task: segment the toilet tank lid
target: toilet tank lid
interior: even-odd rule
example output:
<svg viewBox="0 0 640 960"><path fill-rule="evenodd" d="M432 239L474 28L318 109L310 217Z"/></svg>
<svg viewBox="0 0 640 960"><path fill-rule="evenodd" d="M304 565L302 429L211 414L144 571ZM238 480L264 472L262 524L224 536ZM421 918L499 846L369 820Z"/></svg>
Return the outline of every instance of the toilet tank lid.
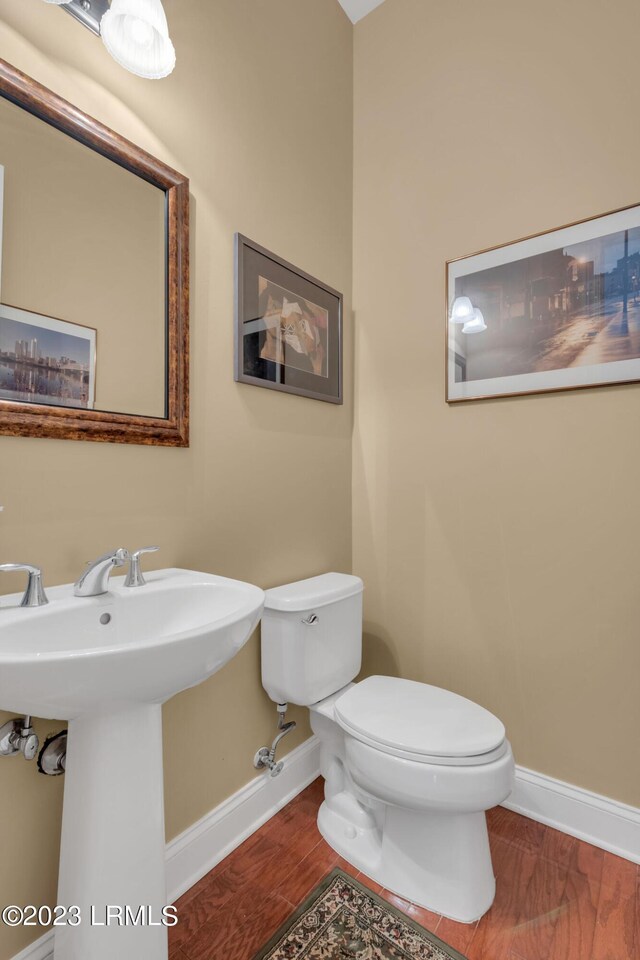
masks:
<svg viewBox="0 0 640 960"><path fill-rule="evenodd" d="M341 573L331 572L322 575L277 587L266 591L265 609L289 612L297 612L310 610L360 594L364 588L363 581L358 577Z"/></svg>

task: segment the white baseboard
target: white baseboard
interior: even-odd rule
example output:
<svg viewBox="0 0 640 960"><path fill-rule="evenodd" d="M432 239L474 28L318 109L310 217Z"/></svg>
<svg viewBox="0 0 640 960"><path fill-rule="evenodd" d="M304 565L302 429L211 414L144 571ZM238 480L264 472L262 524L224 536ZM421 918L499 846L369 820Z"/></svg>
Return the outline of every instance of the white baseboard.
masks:
<svg viewBox="0 0 640 960"><path fill-rule="evenodd" d="M503 806L636 863L640 863L640 809L619 802L522 767L516 767L516 787Z"/></svg>
<svg viewBox="0 0 640 960"><path fill-rule="evenodd" d="M258 776L183 833L166 845L168 904L173 902L200 879L299 793L319 775L320 747L315 735L286 755L284 769L277 778L271 778L265 774ZM53 960L53 933L47 933L13 958L13 960Z"/></svg>
<svg viewBox="0 0 640 960"><path fill-rule="evenodd" d="M13 960L53 960L53 933L47 933L18 954L14 956Z"/></svg>
<svg viewBox="0 0 640 960"><path fill-rule="evenodd" d="M167 877L168 901L173 902L300 792L319 775L320 757L320 743L314 735L286 756L284 769L276 779L263 774L257 777L167 845Z"/></svg>
<svg viewBox="0 0 640 960"><path fill-rule="evenodd" d="M319 742L315 736L288 754L282 774L274 780L264 775L257 777L167 845L167 876L168 902L173 902L186 891L319 775ZM640 863L640 810L519 766L514 791L505 803L505 807L637 863ZM13 960L53 960L53 935L48 933L13 958Z"/></svg>

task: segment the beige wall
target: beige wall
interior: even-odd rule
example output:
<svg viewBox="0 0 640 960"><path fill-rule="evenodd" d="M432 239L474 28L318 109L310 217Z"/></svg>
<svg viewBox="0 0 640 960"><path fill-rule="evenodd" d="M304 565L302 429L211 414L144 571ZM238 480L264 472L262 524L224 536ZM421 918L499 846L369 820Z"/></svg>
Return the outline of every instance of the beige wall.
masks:
<svg viewBox="0 0 640 960"><path fill-rule="evenodd" d="M136 79L113 63L97 40L54 6L32 0L0 0L0 55L192 178L193 278L192 446L188 451L0 437L0 553L2 560L27 559L43 564L48 584L73 580L88 559L117 544L161 543L163 552L149 559L149 567L179 565L246 579L267 586L333 569L351 568L352 327L350 302L352 234L352 27L334 0L224 0L195 4L164 0L179 58L173 77L157 83ZM233 231L239 230L346 293L346 404L341 407L233 383ZM255 636L233 662L207 683L172 700L165 712L167 837L173 837L253 777L253 752L272 737L276 716L260 685L258 642ZM0 861L0 903L54 901L63 779L45 779L23 760L0 761L0 818L15 828L3 831ZM12 957L30 937L0 928L0 959ZM291 711L302 723L285 747L299 744L309 733L303 711ZM18 590L22 581L4 574L2 592ZM57 725L41 720L37 730L42 736Z"/></svg>
<svg viewBox="0 0 640 960"><path fill-rule="evenodd" d="M599 2L516 4L502 0L434 4L419 0L389 0L355 27L355 134L354 305L356 321L356 425L354 445L354 571L365 578L369 666L447 687L482 703L504 719L519 764L639 806L640 632L639 387L629 386L447 406L444 400L444 261L640 200L637 171L640 135L631 65L637 60L640 10L633 0L622 0L613 11Z"/></svg>

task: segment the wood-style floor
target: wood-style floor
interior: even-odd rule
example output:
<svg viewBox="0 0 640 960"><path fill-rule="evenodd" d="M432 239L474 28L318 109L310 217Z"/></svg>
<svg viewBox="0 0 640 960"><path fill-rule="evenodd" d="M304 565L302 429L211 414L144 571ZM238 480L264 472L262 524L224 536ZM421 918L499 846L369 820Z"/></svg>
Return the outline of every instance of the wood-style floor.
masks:
<svg viewBox="0 0 640 960"><path fill-rule="evenodd" d="M322 800L323 781L317 780L221 863L178 901L180 923L170 931L170 960L250 960L309 893L336 866L342 867L472 960L640 960L640 867L499 807L489 812L488 819L498 890L493 908L475 925L461 925L417 907L385 891L346 864L322 839L316 827L317 808Z"/></svg>

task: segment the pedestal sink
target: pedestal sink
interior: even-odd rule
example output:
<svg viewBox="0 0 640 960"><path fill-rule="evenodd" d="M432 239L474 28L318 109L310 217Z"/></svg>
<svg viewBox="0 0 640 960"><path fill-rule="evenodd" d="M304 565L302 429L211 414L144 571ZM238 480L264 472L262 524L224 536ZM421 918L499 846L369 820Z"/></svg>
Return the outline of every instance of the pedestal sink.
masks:
<svg viewBox="0 0 640 960"><path fill-rule="evenodd" d="M48 589L49 606L33 609L19 607L20 595L0 599L0 710L69 721L58 901L61 906L79 908L81 924L56 928L54 960L165 960L167 956L167 927L162 924L162 910L166 903L161 704L175 694L206 679L227 663L245 644L261 616L264 592L249 584L197 572L171 569L148 574L146 587L124 588L124 578L112 578L109 593L95 598L75 598L72 584Z"/></svg>

